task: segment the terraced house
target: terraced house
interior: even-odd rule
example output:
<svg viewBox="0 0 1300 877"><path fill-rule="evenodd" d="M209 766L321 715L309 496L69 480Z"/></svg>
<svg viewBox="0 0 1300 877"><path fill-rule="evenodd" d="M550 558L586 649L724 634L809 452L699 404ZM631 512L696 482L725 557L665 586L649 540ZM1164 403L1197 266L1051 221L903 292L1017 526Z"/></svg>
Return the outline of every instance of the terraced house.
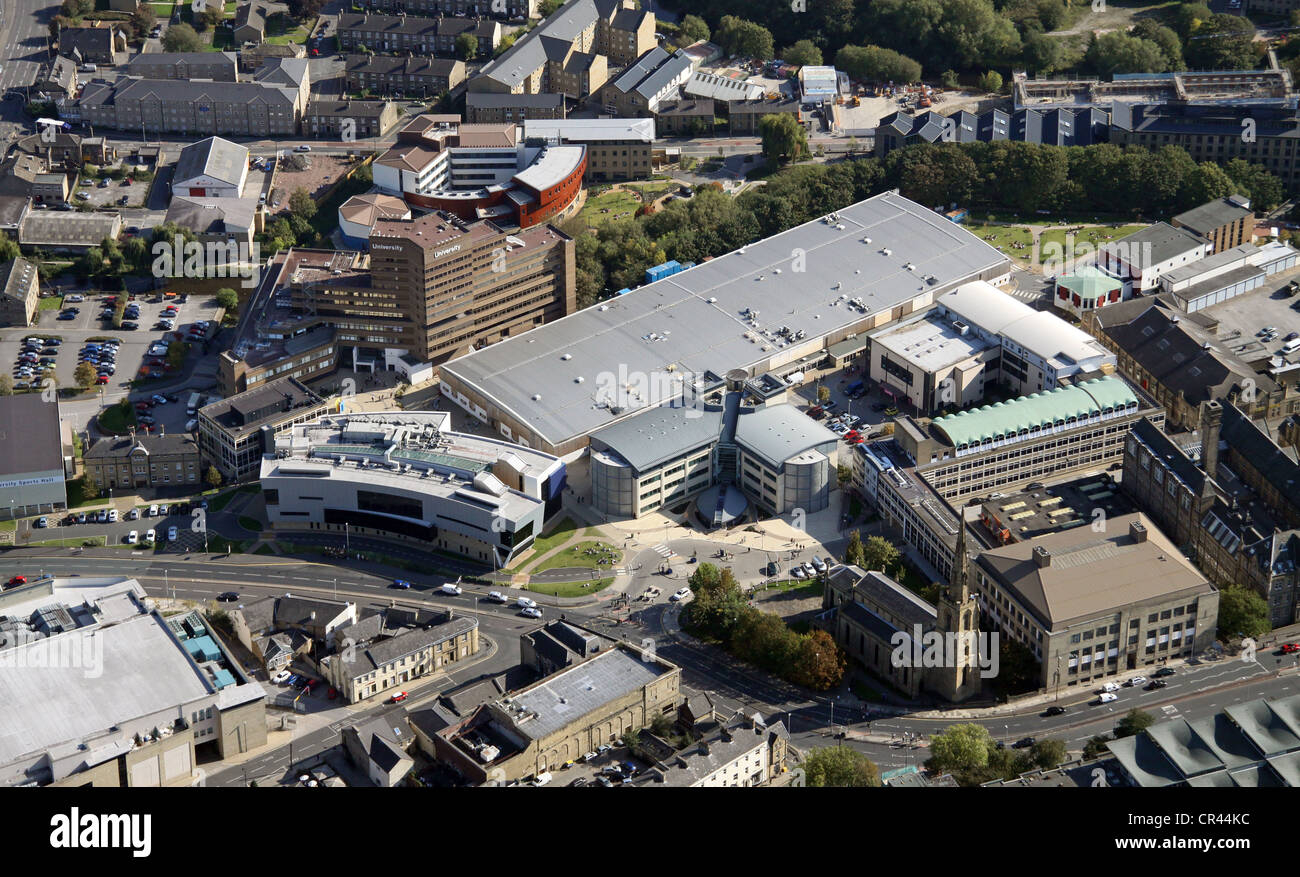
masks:
<svg viewBox="0 0 1300 877"><path fill-rule="evenodd" d="M381 95L434 96L454 89L466 79L465 63L459 60L424 57L408 57L369 55L348 55L345 64L345 74L348 91Z"/></svg>
<svg viewBox="0 0 1300 877"><path fill-rule="evenodd" d="M516 21L537 18L539 14L539 0L497 0L493 3L482 0L372 0L367 5L378 11L404 11L408 13L464 17L475 15L503 20Z"/></svg>
<svg viewBox="0 0 1300 877"><path fill-rule="evenodd" d="M127 79L114 83L95 81L87 85L78 104L80 122L105 128L152 132L174 132L197 136L220 135L265 137L297 135L309 92L307 87L294 88L278 83L248 82L221 82Z"/></svg>
<svg viewBox="0 0 1300 877"><path fill-rule="evenodd" d="M450 18L428 18L404 15L393 16L364 13L340 13L337 17L337 34L341 47L346 50L356 50L363 46L377 52L413 52L425 54L441 53L448 54L455 52L456 39L464 33L476 37L478 56L489 58L501 40L501 26L497 21Z"/></svg>
<svg viewBox="0 0 1300 877"><path fill-rule="evenodd" d="M192 52L188 53L143 53L135 57L127 66L127 74L147 79L193 80L200 79L233 82L238 80L238 55L234 52Z"/></svg>

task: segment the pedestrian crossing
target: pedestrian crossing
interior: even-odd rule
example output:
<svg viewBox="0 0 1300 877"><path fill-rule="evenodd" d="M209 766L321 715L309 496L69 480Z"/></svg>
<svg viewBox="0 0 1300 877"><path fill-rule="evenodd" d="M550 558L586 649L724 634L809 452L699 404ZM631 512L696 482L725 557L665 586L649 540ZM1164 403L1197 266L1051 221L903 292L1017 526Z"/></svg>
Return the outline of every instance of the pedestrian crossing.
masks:
<svg viewBox="0 0 1300 877"><path fill-rule="evenodd" d="M666 559L672 557L674 554L673 550L664 543L661 543L655 546L651 549Z"/></svg>

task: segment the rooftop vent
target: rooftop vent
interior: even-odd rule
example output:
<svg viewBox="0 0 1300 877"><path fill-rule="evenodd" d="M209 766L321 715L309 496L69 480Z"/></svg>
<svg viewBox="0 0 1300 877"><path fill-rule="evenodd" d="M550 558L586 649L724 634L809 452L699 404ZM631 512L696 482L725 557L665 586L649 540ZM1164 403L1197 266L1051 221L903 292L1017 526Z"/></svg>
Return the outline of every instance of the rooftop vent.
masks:
<svg viewBox="0 0 1300 877"><path fill-rule="evenodd" d="M567 352L561 355L561 360L567 361L572 359L572 354Z"/></svg>

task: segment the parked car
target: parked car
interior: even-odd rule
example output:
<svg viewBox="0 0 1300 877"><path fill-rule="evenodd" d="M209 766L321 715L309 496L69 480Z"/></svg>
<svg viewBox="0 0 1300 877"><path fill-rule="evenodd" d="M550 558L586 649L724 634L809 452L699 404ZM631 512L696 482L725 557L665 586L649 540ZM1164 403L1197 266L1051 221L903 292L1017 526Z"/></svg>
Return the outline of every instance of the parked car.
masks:
<svg viewBox="0 0 1300 877"><path fill-rule="evenodd" d="M156 540L156 533L155 529L151 528L146 531L145 537L145 541L149 543L154 543Z"/></svg>
<svg viewBox="0 0 1300 877"><path fill-rule="evenodd" d="M138 544L139 540L139 535L137 530L131 530L126 537L126 543L131 545Z"/></svg>
<svg viewBox="0 0 1300 877"><path fill-rule="evenodd" d="M107 512L107 522L112 523L116 523L118 520L118 511L115 509L109 509Z"/></svg>
<svg viewBox="0 0 1300 877"><path fill-rule="evenodd" d="M286 682L291 678L292 674L286 670L281 670L274 675L271 679L272 682L278 684Z"/></svg>
<svg viewBox="0 0 1300 877"><path fill-rule="evenodd" d="M27 584L27 578L22 575L15 575L10 578L6 584L6 587L13 587Z"/></svg>
<svg viewBox="0 0 1300 877"><path fill-rule="evenodd" d="M178 528L175 526L169 526L167 533L167 541L172 542L176 541L178 537Z"/></svg>
<svg viewBox="0 0 1300 877"><path fill-rule="evenodd" d="M141 516L138 508L132 508L126 513L125 518L127 520L136 520Z"/></svg>

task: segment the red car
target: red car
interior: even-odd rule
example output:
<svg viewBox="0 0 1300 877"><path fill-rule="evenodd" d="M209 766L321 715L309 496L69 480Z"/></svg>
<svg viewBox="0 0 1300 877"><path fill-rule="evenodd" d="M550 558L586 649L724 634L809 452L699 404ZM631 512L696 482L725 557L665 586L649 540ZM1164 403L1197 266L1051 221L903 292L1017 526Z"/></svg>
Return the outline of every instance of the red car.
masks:
<svg viewBox="0 0 1300 877"><path fill-rule="evenodd" d="M106 384L110 381L107 375L98 375L96 383L101 385Z"/></svg>
<svg viewBox="0 0 1300 877"><path fill-rule="evenodd" d="M1285 643L1281 647L1281 652L1284 654L1288 654L1300 652L1300 643Z"/></svg>
<svg viewBox="0 0 1300 877"><path fill-rule="evenodd" d="M395 694L389 699L388 703L398 703L404 701L408 698L408 694L403 691Z"/></svg>
<svg viewBox="0 0 1300 877"><path fill-rule="evenodd" d="M22 575L15 575L7 582L6 586L11 587L21 585L25 585L27 581L26 577Z"/></svg>

